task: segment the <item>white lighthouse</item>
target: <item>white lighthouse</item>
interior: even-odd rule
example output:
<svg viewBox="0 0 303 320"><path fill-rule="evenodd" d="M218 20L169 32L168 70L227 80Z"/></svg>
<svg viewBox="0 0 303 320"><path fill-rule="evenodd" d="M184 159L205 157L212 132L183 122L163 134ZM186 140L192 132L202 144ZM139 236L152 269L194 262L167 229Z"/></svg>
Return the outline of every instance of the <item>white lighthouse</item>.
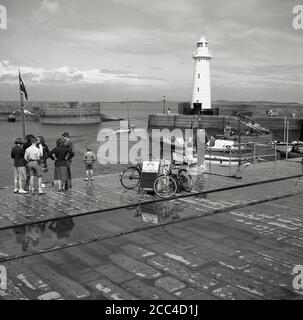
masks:
<svg viewBox="0 0 303 320"><path fill-rule="evenodd" d="M208 48L208 43L205 37L203 35L197 43L197 47L193 54L193 58L195 62L194 74L193 85L193 91L191 108L194 108L194 104L197 103L201 104L202 109L211 109L211 99L210 76L210 62L212 55Z"/></svg>

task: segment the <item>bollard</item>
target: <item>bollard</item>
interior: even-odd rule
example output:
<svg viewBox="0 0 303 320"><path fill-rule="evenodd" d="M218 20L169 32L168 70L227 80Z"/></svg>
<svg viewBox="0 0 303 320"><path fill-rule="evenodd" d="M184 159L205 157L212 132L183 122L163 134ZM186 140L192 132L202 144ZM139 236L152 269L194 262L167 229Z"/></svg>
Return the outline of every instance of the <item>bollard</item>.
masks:
<svg viewBox="0 0 303 320"><path fill-rule="evenodd" d="M274 144L275 148L275 168L277 165L277 152L276 143Z"/></svg>
<svg viewBox="0 0 303 320"><path fill-rule="evenodd" d="M229 163L229 172L231 172L231 161L232 151L230 147L229 150L229 158L230 156Z"/></svg>

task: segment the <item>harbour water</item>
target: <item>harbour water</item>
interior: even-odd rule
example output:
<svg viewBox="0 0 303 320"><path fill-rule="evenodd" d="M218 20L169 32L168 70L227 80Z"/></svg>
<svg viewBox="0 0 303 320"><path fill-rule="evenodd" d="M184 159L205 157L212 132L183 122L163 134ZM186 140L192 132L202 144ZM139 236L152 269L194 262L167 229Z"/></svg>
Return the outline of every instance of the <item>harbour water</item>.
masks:
<svg viewBox="0 0 303 320"><path fill-rule="evenodd" d="M83 162L82 160L86 147L90 146L95 153L98 149L97 136L100 129L105 128L118 129L120 124L119 121L105 122L100 124L66 125L43 125L36 121L27 120L26 125L26 130L27 134L41 135L45 137L47 143L50 148L54 147L56 139L60 137L63 132L68 131L72 137L74 143L75 155L73 167L73 173L74 177L79 177L84 176ZM163 112L163 102L139 102L133 103L129 102L127 107L127 103L101 103L101 112L104 114L123 118L127 120L129 115L130 122L135 124L137 128L146 128L149 114L153 113L157 114ZM0 156L0 187L13 184L13 178L12 161L10 157L10 151L14 144L15 139L22 136L22 129L21 122L9 123L5 121L0 121L0 147L1 151ZM113 172L113 170L119 172L120 167L106 166L106 167L96 164L96 174L104 174ZM167 102L166 105L173 112L177 112L177 102ZM51 180L52 170L46 176L46 180ZM51 162L49 167L52 168Z"/></svg>

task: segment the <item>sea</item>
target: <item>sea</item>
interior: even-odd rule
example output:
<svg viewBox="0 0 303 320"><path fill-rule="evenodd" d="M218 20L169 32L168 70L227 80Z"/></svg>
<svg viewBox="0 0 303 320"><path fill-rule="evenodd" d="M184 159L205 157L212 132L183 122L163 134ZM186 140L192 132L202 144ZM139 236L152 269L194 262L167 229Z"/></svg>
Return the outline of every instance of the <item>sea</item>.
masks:
<svg viewBox="0 0 303 320"><path fill-rule="evenodd" d="M74 177L80 177L84 175L83 164L82 159L88 145L96 153L98 148L97 137L98 133L101 129L108 128L116 130L120 128L120 122L116 121L104 122L100 124L61 125L44 125L32 120L29 117L26 122L26 134L40 135L44 137L50 149L54 147L56 140L66 131L70 133L73 142L76 155L74 161ZM127 119L138 128L147 128L149 114L158 114L163 112L163 101L157 102L101 102L101 113L111 116ZM10 156L10 152L17 137L22 137L22 123L18 121L14 123L9 123L6 121L0 121L0 188L13 184L13 162ZM166 107L170 109L172 113L176 113L178 108L178 102L166 101ZM108 167L103 168L99 165L97 172L101 174L113 169ZM47 175L47 179L51 181L52 169Z"/></svg>

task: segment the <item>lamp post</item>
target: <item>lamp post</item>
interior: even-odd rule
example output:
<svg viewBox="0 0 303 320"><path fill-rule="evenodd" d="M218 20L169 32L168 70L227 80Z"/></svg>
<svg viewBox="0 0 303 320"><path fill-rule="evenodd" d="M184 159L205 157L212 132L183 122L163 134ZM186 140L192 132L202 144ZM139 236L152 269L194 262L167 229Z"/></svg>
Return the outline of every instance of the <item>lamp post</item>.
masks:
<svg viewBox="0 0 303 320"><path fill-rule="evenodd" d="M163 96L163 114L166 114L166 96Z"/></svg>
<svg viewBox="0 0 303 320"><path fill-rule="evenodd" d="M237 121L238 119L238 166L236 174L235 173L235 178L238 179L242 179L241 172L241 156L242 158L241 149L241 131L240 120L238 117Z"/></svg>

